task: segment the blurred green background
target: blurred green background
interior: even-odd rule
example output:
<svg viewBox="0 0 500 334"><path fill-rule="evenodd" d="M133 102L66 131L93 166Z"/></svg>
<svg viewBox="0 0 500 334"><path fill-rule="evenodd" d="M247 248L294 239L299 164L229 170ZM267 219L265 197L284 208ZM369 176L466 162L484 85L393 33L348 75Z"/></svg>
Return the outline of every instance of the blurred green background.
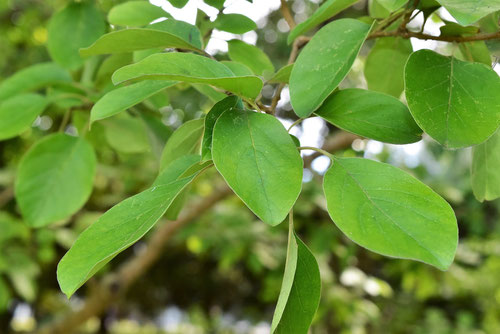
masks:
<svg viewBox="0 0 500 334"><path fill-rule="evenodd" d="M295 207L296 231L310 247L319 262L322 279L322 300L311 333L500 333L500 254L499 201L479 204L472 195L469 176L470 150L446 151L427 138L423 143L400 147L357 139L350 148L339 154L366 157L392 163L411 172L447 199L456 211L460 230L460 242L455 262L447 273L420 263L382 257L359 247L342 235L328 217L320 182L325 163L320 158L312 164L304 184L304 190ZM127 296L100 317L91 319L80 330L85 333L267 333L280 289L285 260L287 224L272 228L260 222L234 195L179 232L167 246L161 260L133 286ZM57 263L81 231L115 203L144 189L156 177L157 163L153 152L127 153L120 149L120 143L109 142L103 130L96 124L91 137L97 150L99 164L93 194L84 208L67 222L39 230L31 230L23 224L11 191L19 159L35 141L56 130L65 109L61 106L54 106L34 123L34 127L20 137L0 142L0 333L33 331L41 324L48 323L81 304L92 285L92 280L69 301L59 291L55 275ZM67 2L62 0L1 0L0 5L0 80L29 65L50 60L46 48L48 19ZM169 106L162 109L164 122L173 130L186 120L200 117L212 105L208 99L188 85L168 90ZM258 24L257 43L271 58L277 69L286 63L290 49L286 44L287 31L280 13L277 9ZM194 185L191 198L207 196L221 180L212 169ZM320 133L319 142L339 130L313 120L297 128L297 134L307 139L306 131ZM372 42L365 47L344 85L363 87L363 63ZM319 6L314 1L288 1L299 23ZM142 241L116 257L98 276L117 267L132 254L140 252ZM367 2L361 2L342 16L360 16L367 10ZM288 103L279 105L279 116L289 122L294 121ZM120 1L104 0L98 4L105 11ZM75 111L72 124L77 128L82 112ZM219 52L216 58L227 59L226 54Z"/></svg>

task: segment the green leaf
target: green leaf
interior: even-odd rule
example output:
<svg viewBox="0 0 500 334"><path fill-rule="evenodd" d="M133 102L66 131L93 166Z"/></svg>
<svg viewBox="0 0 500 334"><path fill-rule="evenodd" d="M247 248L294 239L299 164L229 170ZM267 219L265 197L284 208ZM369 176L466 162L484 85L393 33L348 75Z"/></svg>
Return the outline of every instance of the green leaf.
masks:
<svg viewBox="0 0 500 334"><path fill-rule="evenodd" d="M477 146L473 147L473 154L471 174L473 192L476 198L481 202L485 200L489 201L494 200L500 197L500 132L497 132L485 142Z"/></svg>
<svg viewBox="0 0 500 334"><path fill-rule="evenodd" d="M228 41L228 54L230 59L236 62L242 63L251 69L253 73L257 75L266 77L272 75L274 72L274 66L268 56L260 49L255 46L246 43L240 40L235 39Z"/></svg>
<svg viewBox="0 0 500 334"><path fill-rule="evenodd" d="M500 10L500 2L497 0L437 0L440 4L446 8L450 13L460 24L465 26L473 23L493 12Z"/></svg>
<svg viewBox="0 0 500 334"><path fill-rule="evenodd" d="M500 78L491 68L483 64L464 62L451 57L446 57L429 50L421 50L410 55L405 70L405 93L411 113L419 126L433 138L446 147L451 148L459 148L474 145L483 142L494 133L500 124L500 94Z"/></svg>
<svg viewBox="0 0 500 334"><path fill-rule="evenodd" d="M7 285L4 280L0 277L0 312L7 310L11 298L11 294L9 289Z"/></svg>
<svg viewBox="0 0 500 334"><path fill-rule="evenodd" d="M224 4L226 0L203 0L205 3L220 10L224 7Z"/></svg>
<svg viewBox="0 0 500 334"><path fill-rule="evenodd" d="M208 85L202 84L191 84L192 87L202 94L209 98L211 101L216 102L220 101L227 97L227 95L222 92L219 91Z"/></svg>
<svg viewBox="0 0 500 334"><path fill-rule="evenodd" d="M279 70L269 79L269 83L279 83L288 84L292 69L293 69L294 63L286 65Z"/></svg>
<svg viewBox="0 0 500 334"><path fill-rule="evenodd" d="M42 113L48 103L47 99L40 95L28 93L26 94L20 94L5 100L0 103L0 140L8 139L17 136L29 128L30 128L36 117Z"/></svg>
<svg viewBox="0 0 500 334"><path fill-rule="evenodd" d="M257 28L256 23L246 16L239 14L223 14L219 14L214 22L214 27L219 30L229 32L235 34L243 34L247 32L251 31Z"/></svg>
<svg viewBox="0 0 500 334"><path fill-rule="evenodd" d="M323 22L334 16L347 8L359 0L328 0L321 5L310 17L303 22L297 25L289 34L287 41L289 45L299 36L304 34L313 28L319 25Z"/></svg>
<svg viewBox="0 0 500 334"><path fill-rule="evenodd" d="M291 103L296 114L300 117L305 118L315 111L347 75L363 44L371 28L369 25L353 19L339 19L328 24L318 31L298 56L290 76L290 91Z"/></svg>
<svg viewBox="0 0 500 334"><path fill-rule="evenodd" d="M153 5L147 1L129 1L115 6L108 12L108 22L113 25L137 27L144 26L159 18L165 17L169 17L171 16L160 7Z"/></svg>
<svg viewBox="0 0 500 334"><path fill-rule="evenodd" d="M485 42L483 41L477 41L473 42L459 43L460 52L462 56L463 60L482 63L488 66L491 66L492 60L491 54Z"/></svg>
<svg viewBox="0 0 500 334"><path fill-rule="evenodd" d="M395 11L400 8L406 3L409 1L407 0L378 0L379 3L385 8L389 11L391 12Z"/></svg>
<svg viewBox="0 0 500 334"><path fill-rule="evenodd" d="M408 58L412 52L412 46L409 40L401 38L383 38L376 41L367 58L365 64L364 73L369 89L391 95L399 98L404 89L404 69Z"/></svg>
<svg viewBox="0 0 500 334"><path fill-rule="evenodd" d="M186 5L189 0L168 0L174 7L178 8L182 8Z"/></svg>
<svg viewBox="0 0 500 334"><path fill-rule="evenodd" d="M170 33L179 37L198 48L201 49L203 48L202 36L200 30L194 25L190 24L186 22L173 19L168 19L163 21L152 24L147 27L148 28L159 30Z"/></svg>
<svg viewBox="0 0 500 334"><path fill-rule="evenodd" d="M315 113L337 127L361 136L388 143L399 144L406 144L416 142L421 139L422 131L417 125L413 119L407 107L399 100L391 96L385 94L359 89L345 89L334 93L327 98L323 104Z"/></svg>
<svg viewBox="0 0 500 334"><path fill-rule="evenodd" d="M93 187L93 182L96 166L96 157L93 149L86 140L59 133L48 136L37 143L27 152L19 165L15 185L15 193L17 202L26 221L31 227L40 227L66 218L78 211L84 204L90 195Z"/></svg>
<svg viewBox="0 0 500 334"><path fill-rule="evenodd" d="M291 230L288 243L287 260L281 290L272 323L271 333L295 334L307 334L310 326L319 304L320 299L321 285L320 273L318 265L314 256L304 243Z"/></svg>
<svg viewBox="0 0 500 334"><path fill-rule="evenodd" d="M247 66L241 63L233 61L219 61L226 66L232 71L234 75L239 76L250 76L254 74L251 69Z"/></svg>
<svg viewBox="0 0 500 334"><path fill-rule="evenodd" d="M457 246L458 238L457 222L453 211L449 204L427 186L403 171L390 165L360 158L336 158L324 178L324 188L328 211L333 221L351 240L372 251L388 256L421 261L432 265L445 271L452 263Z"/></svg>
<svg viewBox="0 0 500 334"><path fill-rule="evenodd" d="M78 68L83 64L83 60L80 56L78 50L92 43L105 32L105 23L100 12L94 5L92 1L76 2L71 1L64 9L53 16L50 21L48 28L48 39L47 46L52 59L64 67L73 70Z"/></svg>
<svg viewBox="0 0 500 334"><path fill-rule="evenodd" d="M232 189L253 212L263 221L271 225L276 225L282 222L295 202L301 190L303 162L293 141L281 123L275 117L249 111L230 109L220 116L215 125L212 142L212 158L217 169Z"/></svg>
<svg viewBox="0 0 500 334"><path fill-rule="evenodd" d="M204 128L204 132L201 150L202 154L202 160L210 160L212 157L211 149L212 145L213 130L216 122L221 115L228 110L230 110L238 105L240 109L244 109L240 99L235 96L230 96L215 104L205 117Z"/></svg>
<svg viewBox="0 0 500 334"><path fill-rule="evenodd" d="M167 142L162 153L160 165L160 171L165 170L172 162L185 155L199 154L204 128L204 119L194 119L196 120L187 121L176 130L171 136Z"/></svg>
<svg viewBox="0 0 500 334"><path fill-rule="evenodd" d="M143 153L151 150L150 144L145 125L141 119L135 118L128 116L110 119L105 121L105 132L106 138L111 147L119 152L128 153Z"/></svg>
<svg viewBox="0 0 500 334"><path fill-rule="evenodd" d="M158 178L152 187L119 203L102 215L99 219L83 232L59 263L57 270L57 277L61 290L69 297L92 276L119 253L133 244L147 233L164 214L181 191L195 178L198 173L188 176L183 176L184 172L191 167L191 160L184 160L182 166L172 164L173 168L165 171Z"/></svg>
<svg viewBox="0 0 500 334"><path fill-rule="evenodd" d="M216 61L206 57L187 53L167 53L163 54L155 54L135 64L129 65L122 68L115 72L112 78L115 84L134 79L141 79L178 80L193 83L202 83L211 85L234 93L249 98L256 98L262 88L262 80L254 76L247 76L237 77L224 65Z"/></svg>
<svg viewBox="0 0 500 334"><path fill-rule="evenodd" d="M104 35L98 39L95 43L88 47L80 50L81 56L89 56L103 54L121 53L156 48L177 48L202 52L199 48L179 37L171 33L147 28L132 28L112 32Z"/></svg>
<svg viewBox="0 0 500 334"><path fill-rule="evenodd" d="M134 83L130 85L118 88L107 93L95 104L91 110L91 122L106 118L121 112L137 104L154 95L162 90L175 84L175 81L144 80L140 82Z"/></svg>
<svg viewBox="0 0 500 334"><path fill-rule="evenodd" d="M41 63L26 68L19 71L10 77L4 80L0 85L0 101L4 100L15 95L25 92L37 90L44 87L60 83L67 83L72 81L71 77L68 72L55 63Z"/></svg>

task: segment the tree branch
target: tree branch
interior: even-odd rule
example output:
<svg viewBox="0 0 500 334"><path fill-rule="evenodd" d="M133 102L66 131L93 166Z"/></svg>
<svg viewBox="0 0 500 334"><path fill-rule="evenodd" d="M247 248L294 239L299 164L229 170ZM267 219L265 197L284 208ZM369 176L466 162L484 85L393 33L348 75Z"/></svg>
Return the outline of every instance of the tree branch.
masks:
<svg viewBox="0 0 500 334"><path fill-rule="evenodd" d="M338 131L328 138L327 139L321 149L327 152L332 153L341 150L349 148L354 140L362 137L343 131ZM312 154L304 157L304 166L309 167L314 159L315 159L322 154L318 152L315 152Z"/></svg>
<svg viewBox="0 0 500 334"><path fill-rule="evenodd" d="M280 9L284 18L288 24L290 28L291 31L296 25L295 21L286 1L287 0L281 0L281 5Z"/></svg>
<svg viewBox="0 0 500 334"><path fill-rule="evenodd" d="M160 257L165 245L180 228L190 223L233 192L226 186L225 186L216 190L211 196L206 198L190 209L176 221L168 222L157 227L151 238L147 242L146 248L139 254L135 255L128 261L123 264L116 272L106 275L95 287L92 291L82 307L78 310L66 315L65 317L39 330L38 334L65 334L72 333L89 318L100 315L121 296L128 290L130 286L152 266Z"/></svg>
<svg viewBox="0 0 500 334"><path fill-rule="evenodd" d="M381 31L373 33L368 36L368 39L371 39L387 37L401 37L407 39L411 38L415 38L425 40L432 40L448 42L464 43L465 42L482 41L489 40L500 39L500 31L493 33L486 33L468 36L435 36L422 33L418 32L404 31L399 31Z"/></svg>

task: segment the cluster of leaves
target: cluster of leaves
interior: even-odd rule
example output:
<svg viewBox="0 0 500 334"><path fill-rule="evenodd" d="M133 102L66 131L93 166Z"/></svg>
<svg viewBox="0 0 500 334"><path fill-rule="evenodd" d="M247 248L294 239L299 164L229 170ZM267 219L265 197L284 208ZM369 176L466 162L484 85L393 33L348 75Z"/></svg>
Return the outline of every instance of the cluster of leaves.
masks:
<svg viewBox="0 0 500 334"><path fill-rule="evenodd" d="M57 274L61 290L69 297L91 277L117 255L143 237L161 217L176 218L184 205L189 186L201 173L214 166L232 190L260 220L272 226L280 224L289 216L290 223L286 269L272 327L275 333L306 333L318 306L321 286L318 265L311 252L293 230L293 207L302 190L303 164L299 151L304 149L275 116L274 109L262 103L261 93L264 83L289 85L291 104L296 115L301 119L316 115L339 128L363 137L394 144L419 142L424 132L448 149L474 146L472 176L474 192L479 200L500 198L497 151L500 121L500 78L491 68L491 52L496 50L497 44L474 40L461 44L456 56L444 56L429 50L413 52L408 40L402 38L415 10L424 12L425 18L443 5L459 23L447 22L442 29L442 37L478 36L479 31L497 32L500 6L495 1L449 0L431 1L371 1L371 17L330 20L335 15L354 4L357 0L327 0L312 16L292 29L287 40L297 51L305 34L319 27L295 60L277 72L266 54L256 47L235 39L228 42L229 61L218 61L203 50L213 28L237 34L256 29L256 24L244 15L222 13L224 1L206 1L221 12L212 23L200 10L196 26L172 18L169 14L145 1L129 1L111 8L106 19L92 1L72 2L52 17L48 30L48 50L54 62L34 65L18 72L0 84L0 140L22 135L51 104L68 109L61 128L65 129L73 111L73 124L78 136L62 133L51 134L34 144L20 162L16 177L15 196L24 220L35 229L66 219L77 212L87 201L92 191L97 161L91 136L101 125L110 144L126 152L142 152L150 143L160 147L158 177L148 189L119 203L104 214L82 233L58 265ZM407 173L390 165L370 160L335 156L323 152L332 159L332 165L324 177L323 186L329 214L341 231L359 245L383 255L422 261L445 271L452 263L458 243L458 231L455 215L449 204L430 188ZM186 122L162 145L170 134L155 111L166 103L164 92L170 86L190 84L215 103L205 117ZM385 33L393 36L377 40L368 57L365 72L369 90L339 87L353 65L365 41ZM188 1L171 1L173 5L182 8ZM407 106L398 98L404 90ZM90 109L90 115L76 111ZM71 40L67 38L67 31L73 31Z"/></svg>

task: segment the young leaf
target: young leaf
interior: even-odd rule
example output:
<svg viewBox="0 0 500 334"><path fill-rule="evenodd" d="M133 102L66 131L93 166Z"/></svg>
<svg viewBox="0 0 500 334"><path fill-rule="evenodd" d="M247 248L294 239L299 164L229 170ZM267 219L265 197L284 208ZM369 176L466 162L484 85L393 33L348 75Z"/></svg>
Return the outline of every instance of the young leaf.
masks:
<svg viewBox="0 0 500 334"><path fill-rule="evenodd" d="M307 334L310 326L319 304L320 299L321 285L320 273L318 265L314 256L304 243L292 231L289 236L286 267L279 298L272 323L271 333L293 334Z"/></svg>
<svg viewBox="0 0 500 334"><path fill-rule="evenodd" d="M150 144L145 125L141 119L128 116L125 116L111 119L105 121L105 132L106 138L111 147L119 152L128 153L142 153L150 151Z"/></svg>
<svg viewBox="0 0 500 334"><path fill-rule="evenodd" d="M367 58L365 64L364 73L369 89L391 95L395 97L399 98L404 89L404 69L408 58L412 52L412 46L409 40L401 38L383 38L376 41Z"/></svg>
<svg viewBox="0 0 500 334"><path fill-rule="evenodd" d="M40 115L47 105L47 99L41 96L42 95L27 93L29 94L20 94L5 100L0 103L0 140L3 140L14 137L18 135L30 127L38 115Z"/></svg>
<svg viewBox="0 0 500 334"><path fill-rule="evenodd" d="M105 32L105 23L100 12L94 5L92 1L76 2L72 1L61 11L53 16L50 21L48 28L48 40L47 44L49 52L52 58L63 67L74 70L82 65L83 61L78 52L79 49L92 43Z"/></svg>
<svg viewBox="0 0 500 334"><path fill-rule="evenodd" d="M40 227L64 219L78 211L87 200L91 193L96 166L96 158L92 146L83 139L70 136L61 133L47 136L32 147L22 159L18 169L15 186L15 195L23 216L28 224L33 227Z"/></svg>
<svg viewBox="0 0 500 334"><path fill-rule="evenodd" d="M137 104L154 95L160 91L175 84L175 81L144 80L140 82L134 83L130 85L118 88L107 93L91 108L91 122L106 118L121 112Z"/></svg>
<svg viewBox="0 0 500 334"><path fill-rule="evenodd" d="M55 84L71 82L71 77L68 72L55 63L41 63L26 68L19 71L7 79L0 83L0 102L8 98L21 93L37 90L41 88Z"/></svg>
<svg viewBox="0 0 500 334"><path fill-rule="evenodd" d="M400 8L406 3L409 1L407 0L378 0L379 3L390 12L392 12Z"/></svg>
<svg viewBox="0 0 500 334"><path fill-rule="evenodd" d="M417 125L413 119L407 107L399 100L391 96L385 94L359 89L344 89L336 92L329 96L322 105L315 113L337 127L361 136L388 143L399 144L406 144L416 142L421 139L422 131Z"/></svg>
<svg viewBox="0 0 500 334"><path fill-rule="evenodd" d="M460 24L464 26L469 25L475 22L493 12L500 10L500 2L497 0L437 0L440 4L446 8L450 13Z"/></svg>
<svg viewBox="0 0 500 334"><path fill-rule="evenodd" d="M500 90L500 78L491 68L483 64L463 62L452 57L446 57L429 50L421 50L410 55L405 70L405 93L411 113L419 126L433 138L446 147L451 148L459 148L474 145L483 142L495 132L500 124L500 95L496 93Z"/></svg>
<svg viewBox="0 0 500 334"><path fill-rule="evenodd" d="M147 79L176 80L194 83L202 83L207 84L250 98L256 98L262 88L262 80L254 76L247 76L237 77L224 65L212 59L205 57L187 53L166 53L162 54L155 54L137 63L123 67L114 73L112 79L115 84L134 79Z"/></svg>
<svg viewBox="0 0 500 334"><path fill-rule="evenodd" d="M495 134L482 144L473 147L473 156L471 173L472 187L475 197L481 202L485 200L490 201L500 197L500 132L497 131Z"/></svg>
<svg viewBox="0 0 500 334"><path fill-rule="evenodd" d="M214 22L214 27L219 30L229 32L235 34L243 34L249 31L251 31L257 28L256 23L246 16L239 14L223 14L219 14Z"/></svg>
<svg viewBox="0 0 500 334"><path fill-rule="evenodd" d="M286 65L279 70L269 79L269 83L281 83L288 84L292 69L293 69L294 63Z"/></svg>
<svg viewBox="0 0 500 334"><path fill-rule="evenodd" d="M176 48L196 51L201 52L199 48L186 41L182 38L171 33L159 30L148 28L132 28L111 32L102 36L89 47L80 49L81 56L89 56L103 54L121 53L156 48Z"/></svg>
<svg viewBox="0 0 500 334"><path fill-rule="evenodd" d="M185 155L199 154L200 147L204 128L204 119L197 119L195 120L187 121L174 132L167 142L162 153L160 165L160 171L162 171L173 162L179 158Z"/></svg>
<svg viewBox="0 0 500 334"><path fill-rule="evenodd" d="M212 142L212 158L216 167L231 188L254 213L263 221L271 225L276 225L282 222L295 202L301 190L303 163L293 141L281 123L274 117L249 111L230 109L220 116L215 125Z"/></svg>
<svg viewBox="0 0 500 334"><path fill-rule="evenodd" d="M333 221L351 240L372 251L388 256L421 261L432 265L445 271L452 263L457 246L458 238L457 222L453 211L449 204L427 186L403 171L390 165L360 158L339 158L334 160L333 165L325 174L324 187L328 211Z"/></svg>
<svg viewBox="0 0 500 334"><path fill-rule="evenodd" d="M113 25L136 27L144 26L159 18L165 17L169 17L171 16L160 7L154 5L147 1L129 1L115 6L108 12L108 22Z"/></svg>
<svg viewBox="0 0 500 334"><path fill-rule="evenodd" d="M313 28L319 25L323 22L334 16L358 1L359 0L327 0L307 19L303 22L297 25L289 34L287 39L287 43L290 44L299 36L304 34Z"/></svg>
<svg viewBox="0 0 500 334"><path fill-rule="evenodd" d="M93 275L119 253L133 244L148 232L167 210L178 195L196 176L199 172L189 176L182 177L183 173L192 166L190 159L185 159L182 166L172 165L176 168L167 170L160 176L152 187L119 203L102 215L99 219L83 232L59 263L57 270L57 277L61 290L69 297Z"/></svg>
<svg viewBox="0 0 500 334"><path fill-rule="evenodd" d="M228 41L228 54L230 59L236 62L242 63L251 69L253 73L257 75L266 77L274 72L274 66L268 56L260 49L255 46L246 43L240 40L233 39L233 40Z"/></svg>
<svg viewBox="0 0 500 334"><path fill-rule="evenodd" d="M341 19L332 22L320 29L302 51L298 57L292 70L290 78L290 91L291 103L296 114L300 117L306 117L316 110L330 94L340 83L348 73L359 52L361 47L371 28L369 25L353 19Z"/></svg>
<svg viewBox="0 0 500 334"><path fill-rule="evenodd" d="M239 105L239 109L244 109L240 99L235 96L230 96L215 104L205 117L204 130L202 145L202 160L208 160L212 159L212 154L211 150L212 146L213 129L218 118L226 111L236 107Z"/></svg>

